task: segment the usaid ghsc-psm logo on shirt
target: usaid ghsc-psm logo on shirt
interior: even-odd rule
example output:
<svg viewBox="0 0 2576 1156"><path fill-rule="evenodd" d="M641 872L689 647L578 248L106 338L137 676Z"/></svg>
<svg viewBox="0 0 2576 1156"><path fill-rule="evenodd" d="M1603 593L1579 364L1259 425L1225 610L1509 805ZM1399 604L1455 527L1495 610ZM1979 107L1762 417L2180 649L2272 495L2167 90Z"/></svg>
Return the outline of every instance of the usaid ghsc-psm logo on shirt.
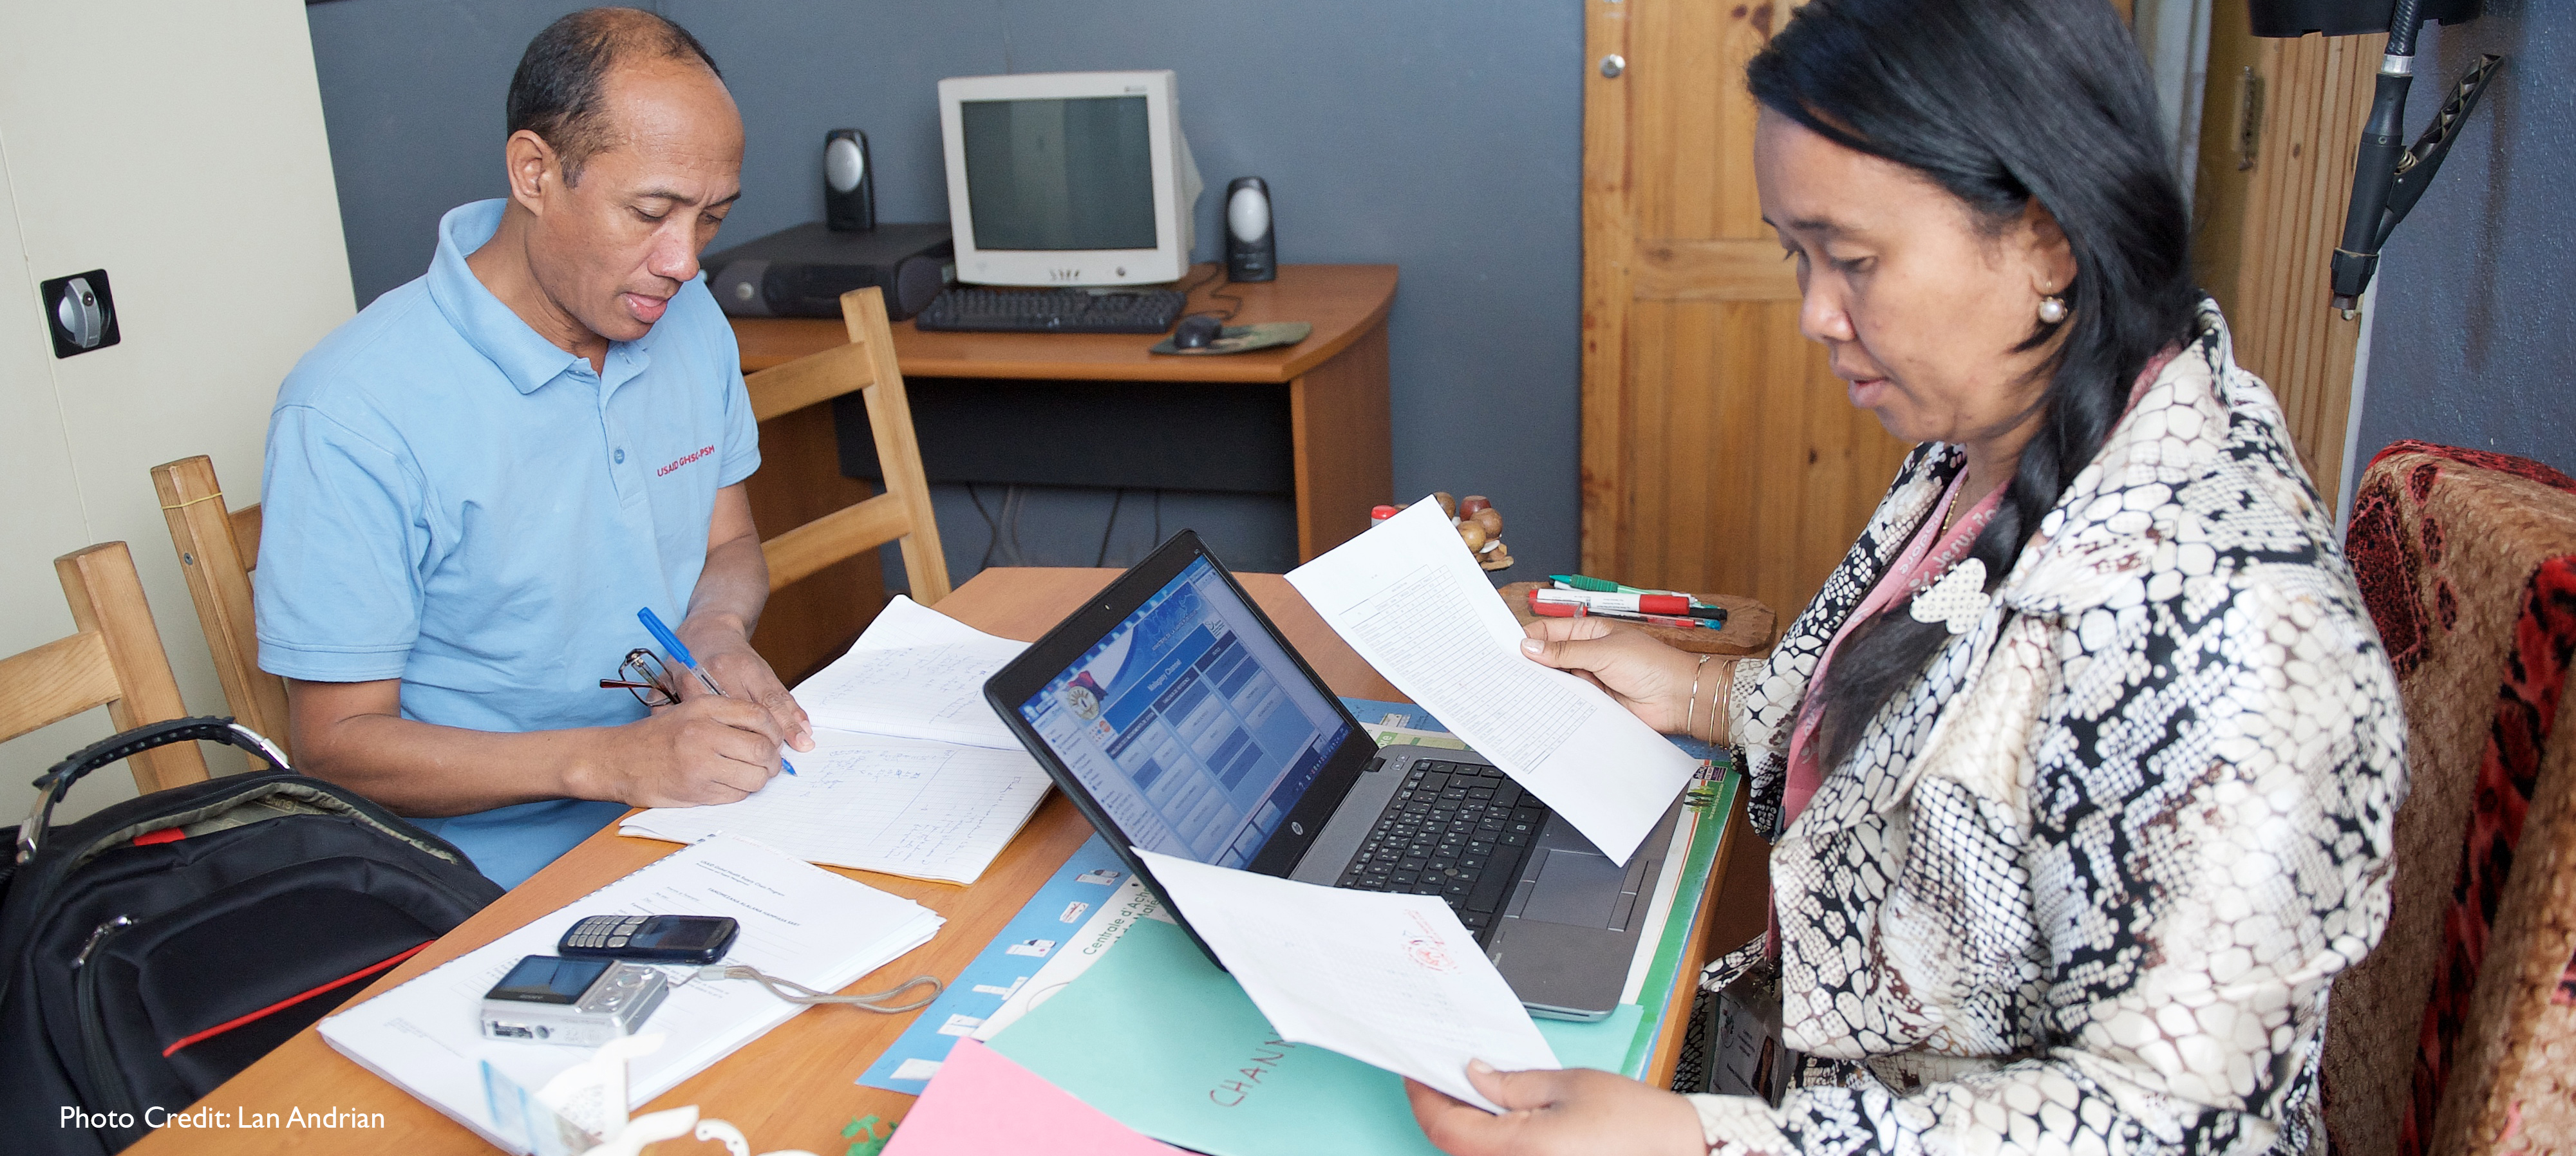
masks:
<svg viewBox="0 0 2576 1156"><path fill-rule="evenodd" d="M666 476L685 466L702 459L712 457L716 451L714 446L710 445L694 451L660 468L656 473L657 477Z"/></svg>

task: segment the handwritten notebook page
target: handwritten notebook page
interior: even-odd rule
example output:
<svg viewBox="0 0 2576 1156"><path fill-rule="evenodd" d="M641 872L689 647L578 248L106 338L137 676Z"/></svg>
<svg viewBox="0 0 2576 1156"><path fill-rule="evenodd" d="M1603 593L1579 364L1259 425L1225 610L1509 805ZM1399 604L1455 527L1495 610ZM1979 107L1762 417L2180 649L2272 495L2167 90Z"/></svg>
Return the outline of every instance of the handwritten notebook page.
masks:
<svg viewBox="0 0 2576 1156"><path fill-rule="evenodd" d="M798 685L792 693L817 727L959 743L1011 751L1023 749L981 695L984 682L1023 651L1028 644L986 634L897 594L844 656Z"/></svg>
<svg viewBox="0 0 2576 1156"><path fill-rule="evenodd" d="M1470 1085L1464 1069L1472 1058L1504 1070L1555 1069L1558 1059L1515 994L1440 897L1350 891L1208 865L1138 849L1154 879L1187 923L1205 942L1285 1041L1314 1044L1407 1077L1490 1111L1502 1110Z"/></svg>
<svg viewBox="0 0 2576 1156"><path fill-rule="evenodd" d="M1607 856L1624 864L1692 777L1696 763L1593 685L1575 676L1540 665L1519 652L1523 630L1463 546L1436 502L1426 499L1285 576L1331 627L1392 683L1573 825Z"/></svg>
<svg viewBox="0 0 2576 1156"><path fill-rule="evenodd" d="M656 808L632 814L620 825L621 834L689 843L720 831L745 835L809 862L957 883L974 883L1026 821L1049 789L1049 777L1023 749L995 750L950 743L817 730L815 752L798 755L800 774L774 776L760 791L735 803L685 808Z"/></svg>

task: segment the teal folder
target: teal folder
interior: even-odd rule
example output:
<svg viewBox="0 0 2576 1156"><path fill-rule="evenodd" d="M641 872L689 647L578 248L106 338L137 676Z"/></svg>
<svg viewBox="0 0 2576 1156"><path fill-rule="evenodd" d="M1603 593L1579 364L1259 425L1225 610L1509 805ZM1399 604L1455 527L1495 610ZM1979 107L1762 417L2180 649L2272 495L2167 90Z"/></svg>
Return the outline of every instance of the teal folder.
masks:
<svg viewBox="0 0 2576 1156"><path fill-rule="evenodd" d="M1076 981L992 1039L992 1048L1139 1132L1214 1156L1284 1156L1320 1152L1397 1156L1435 1153L1417 1127L1397 1076L1321 1048L1282 1042L1236 983L1214 965L1173 925L1142 921ZM1682 949L1708 898L1704 891L1741 778L1729 772L1693 792L1700 819L1690 842L1675 906L1655 951L1642 989L1647 1006L1624 1005L1600 1023L1536 1020L1563 1066L1596 1068L1640 1077L1657 1044L1667 994L1697 977L1680 975ZM1409 705L1344 699L1363 720L1439 730L1438 722Z"/></svg>
<svg viewBox="0 0 2576 1156"><path fill-rule="evenodd" d="M1321 1048L1282 1042L1232 978L1209 962L1175 925L1142 920L1079 979L992 1038L992 1048L1138 1132L1214 1156L1304 1156L1318 1152L1435 1155L1412 1118L1400 1077ZM1640 1008L1628 1004L1598 1024L1537 1021L1562 1064L1611 1068L1622 1061L1636 1033Z"/></svg>

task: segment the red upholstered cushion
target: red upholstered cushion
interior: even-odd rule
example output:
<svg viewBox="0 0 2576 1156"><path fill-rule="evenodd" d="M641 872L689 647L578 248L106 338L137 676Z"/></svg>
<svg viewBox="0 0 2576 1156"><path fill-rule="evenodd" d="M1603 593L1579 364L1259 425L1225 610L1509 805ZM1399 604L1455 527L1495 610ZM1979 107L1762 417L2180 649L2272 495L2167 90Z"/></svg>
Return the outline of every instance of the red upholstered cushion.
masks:
<svg viewBox="0 0 2576 1156"><path fill-rule="evenodd" d="M2576 479L2539 463L2488 452L2402 441L2374 457L2360 488L2345 545L2367 604L2399 675L2409 723L2410 797L2397 815L2391 922L2377 950L2336 982L2329 1018L2324 1090L2330 1143L2340 1153L2482 1152L2535 1142L2576 1148L2576 993L2576 941L2576 813L2576 754L2576 741L2556 741L2554 727L2576 647Z"/></svg>

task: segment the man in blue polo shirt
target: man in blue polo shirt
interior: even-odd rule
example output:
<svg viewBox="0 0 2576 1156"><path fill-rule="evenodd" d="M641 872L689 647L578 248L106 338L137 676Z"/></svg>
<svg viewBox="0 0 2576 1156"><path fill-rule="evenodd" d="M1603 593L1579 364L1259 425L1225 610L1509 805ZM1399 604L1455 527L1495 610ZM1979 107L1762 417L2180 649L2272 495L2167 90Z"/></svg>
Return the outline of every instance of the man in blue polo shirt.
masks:
<svg viewBox="0 0 2576 1156"><path fill-rule="evenodd" d="M778 771L781 744L811 748L808 721L747 641L767 596L766 570L742 485L760 459L733 336L699 277L698 257L738 195L743 128L712 61L693 37L662 17L629 9L592 9L559 20L531 42L509 90L508 197L462 206L444 216L428 274L382 296L305 356L281 387L268 441L256 602L261 666L288 679L293 745L301 769L346 784L442 833L494 880L513 886L632 806L709 804L744 798ZM636 618L640 607L664 617L730 698L675 679L679 703L650 711L626 690L600 687L632 649L654 645Z"/></svg>

